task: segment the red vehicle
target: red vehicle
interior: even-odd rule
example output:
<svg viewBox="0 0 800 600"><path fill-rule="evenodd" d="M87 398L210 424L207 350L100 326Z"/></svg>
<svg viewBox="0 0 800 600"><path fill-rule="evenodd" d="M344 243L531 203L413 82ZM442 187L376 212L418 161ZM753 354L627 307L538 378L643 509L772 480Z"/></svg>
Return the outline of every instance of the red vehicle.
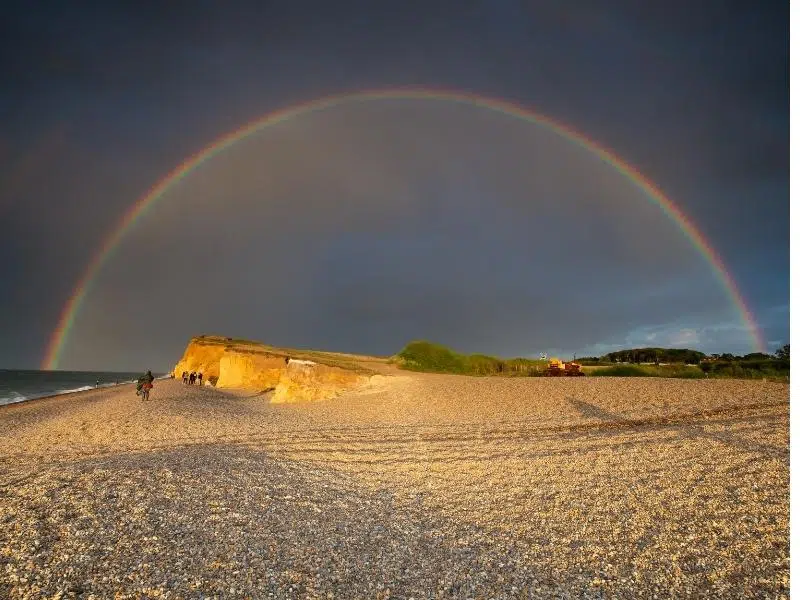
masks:
<svg viewBox="0 0 800 600"><path fill-rule="evenodd" d="M548 367L544 374L547 376L585 376L585 374L582 370L580 364L574 361L566 363L556 358L550 360Z"/></svg>

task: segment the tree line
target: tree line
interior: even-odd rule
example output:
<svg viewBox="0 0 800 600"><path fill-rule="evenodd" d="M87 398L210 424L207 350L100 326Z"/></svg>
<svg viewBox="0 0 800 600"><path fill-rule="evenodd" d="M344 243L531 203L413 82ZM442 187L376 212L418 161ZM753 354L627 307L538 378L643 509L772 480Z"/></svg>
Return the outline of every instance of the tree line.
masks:
<svg viewBox="0 0 800 600"><path fill-rule="evenodd" d="M734 362L789 361L789 345L787 344L777 350L774 355L758 352L741 355L735 355L731 353L713 354L707 354L697 350L685 348L661 348L655 347L627 349L608 353L599 357L590 356L578 359L582 364L603 363L629 363L633 364L650 363L659 364L663 363L698 364L711 361Z"/></svg>

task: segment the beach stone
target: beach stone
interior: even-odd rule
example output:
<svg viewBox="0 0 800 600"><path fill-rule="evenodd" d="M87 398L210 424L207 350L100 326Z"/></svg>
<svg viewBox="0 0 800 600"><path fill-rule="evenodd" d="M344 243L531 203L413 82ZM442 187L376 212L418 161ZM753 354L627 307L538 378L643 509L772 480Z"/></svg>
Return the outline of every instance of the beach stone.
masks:
<svg viewBox="0 0 800 600"><path fill-rule="evenodd" d="M574 598L707 597L788 597L789 388L787 384L728 380L639 380L595 378L479 378L386 371L381 379L330 400L273 405L249 393L185 386L178 380L157 381L151 404L132 402L131 385L0 407L0 597L142 597L338 597Z"/></svg>

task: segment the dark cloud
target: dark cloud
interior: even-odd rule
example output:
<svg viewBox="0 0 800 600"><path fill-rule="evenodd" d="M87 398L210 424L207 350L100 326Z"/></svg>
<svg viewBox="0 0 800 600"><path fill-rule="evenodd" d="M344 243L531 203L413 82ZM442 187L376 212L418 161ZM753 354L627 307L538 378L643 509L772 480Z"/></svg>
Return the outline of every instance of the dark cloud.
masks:
<svg viewBox="0 0 800 600"><path fill-rule="evenodd" d="M729 2L610 2L499 2L323 3L319 2L11 3L0 26L0 74L6 83L0 99L0 214L3 224L0 271L7 290L0 301L0 362L12 366L35 365L75 283L103 240L133 202L189 155L219 136L271 110L334 92L390 85L428 84L508 98L560 119L619 153L659 185L700 228L723 257L771 341L788 338L788 319L770 311L788 299L788 13L784 5ZM285 123L217 157L178 184L130 234L98 279L74 328L64 365L133 368L143 356L168 363L191 334L216 331L280 343L390 353L411 337L431 337L467 349L512 354L630 343L651 335L665 343L695 334L701 348L747 349L749 342L718 283L685 238L637 189L600 161L542 129L469 107L387 102L344 107Z"/></svg>
<svg viewBox="0 0 800 600"><path fill-rule="evenodd" d="M142 323L152 324L157 331L190 334L192 326L270 340L275 343L391 354L411 338L430 337L466 350L525 355L568 344L575 349L652 320L670 321L681 315L712 318L730 305L721 288L677 227L631 182L589 153L546 129L473 107L457 107L437 101L385 102L363 107L355 103L304 116L240 143L177 184L130 234L95 286L67 351L72 360L90 363L98 356L121 361L133 350L169 361L161 344ZM523 169L517 158L529 157Z"/></svg>

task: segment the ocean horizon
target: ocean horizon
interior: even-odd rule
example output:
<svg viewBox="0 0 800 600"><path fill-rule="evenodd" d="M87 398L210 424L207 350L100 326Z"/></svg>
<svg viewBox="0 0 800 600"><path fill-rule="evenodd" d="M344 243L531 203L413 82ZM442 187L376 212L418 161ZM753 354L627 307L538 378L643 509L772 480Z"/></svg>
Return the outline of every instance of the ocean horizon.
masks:
<svg viewBox="0 0 800 600"><path fill-rule="evenodd" d="M99 388L111 387L135 382L144 372L87 371L38 370L26 369L0 369L0 405L12 404L44 397L67 394ZM163 377L167 374L154 372L154 377Z"/></svg>

